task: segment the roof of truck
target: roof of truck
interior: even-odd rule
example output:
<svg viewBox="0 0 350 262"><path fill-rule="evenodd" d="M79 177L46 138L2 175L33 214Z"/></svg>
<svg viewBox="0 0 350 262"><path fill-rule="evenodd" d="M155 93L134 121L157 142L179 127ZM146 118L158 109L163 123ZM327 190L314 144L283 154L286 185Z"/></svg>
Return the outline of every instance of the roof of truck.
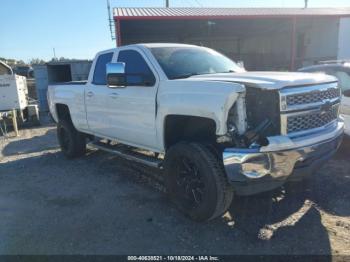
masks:
<svg viewBox="0 0 350 262"><path fill-rule="evenodd" d="M136 46L139 45L149 48L162 47L192 47L197 45L186 44L180 43L141 43L139 44L135 44Z"/></svg>
<svg viewBox="0 0 350 262"><path fill-rule="evenodd" d="M134 47L152 48L161 47L202 47L200 46L188 44L176 43L138 43L136 44L124 45L122 46L110 49L107 49L99 52L98 54L106 53L110 52L114 52L116 50L121 48ZM202 48L206 48L208 47L204 47Z"/></svg>

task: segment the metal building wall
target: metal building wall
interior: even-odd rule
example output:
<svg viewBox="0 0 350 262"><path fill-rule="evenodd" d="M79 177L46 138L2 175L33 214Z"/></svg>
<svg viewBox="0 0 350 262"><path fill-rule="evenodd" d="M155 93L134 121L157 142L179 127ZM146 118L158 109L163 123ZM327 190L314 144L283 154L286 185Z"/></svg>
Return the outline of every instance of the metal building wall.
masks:
<svg viewBox="0 0 350 262"><path fill-rule="evenodd" d="M87 80L92 63L91 61L84 61L86 62L81 62L71 63L71 73L72 81L76 81Z"/></svg>
<svg viewBox="0 0 350 262"><path fill-rule="evenodd" d="M300 18L297 20L296 37L296 50L295 54L296 58L296 68L300 67L314 64L319 61L330 60L337 58L338 50L338 30L339 18L335 17L318 17L313 18L311 17L309 18Z"/></svg>
<svg viewBox="0 0 350 262"><path fill-rule="evenodd" d="M289 18L252 18L248 19L230 19L208 20L167 20L163 21L159 20L146 21L121 21L121 44L125 45L128 44L144 42L165 42L186 43L209 47L218 50L234 60L243 60L248 70L287 70L290 68L292 31L292 20Z"/></svg>
<svg viewBox="0 0 350 262"><path fill-rule="evenodd" d="M35 82L37 97L38 98L40 111L48 111L47 95L48 83L48 70L46 65L34 65L33 68L34 70Z"/></svg>
<svg viewBox="0 0 350 262"><path fill-rule="evenodd" d="M350 18L341 18L339 22L339 26L338 45L338 54L337 58L340 59L350 59Z"/></svg>

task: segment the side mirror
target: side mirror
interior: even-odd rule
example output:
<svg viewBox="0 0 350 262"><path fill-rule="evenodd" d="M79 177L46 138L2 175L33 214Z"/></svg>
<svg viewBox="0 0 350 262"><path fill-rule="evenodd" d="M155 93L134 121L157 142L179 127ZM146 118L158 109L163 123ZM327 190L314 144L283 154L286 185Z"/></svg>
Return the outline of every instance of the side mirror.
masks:
<svg viewBox="0 0 350 262"><path fill-rule="evenodd" d="M125 70L125 63L119 62L115 63L109 63L106 65L106 69L107 85L112 88L115 87L125 87L127 84Z"/></svg>
<svg viewBox="0 0 350 262"><path fill-rule="evenodd" d="M343 91L343 95L346 97L350 97L350 89L345 90Z"/></svg>
<svg viewBox="0 0 350 262"><path fill-rule="evenodd" d="M245 69L244 62L243 60L240 60L235 63L240 67L240 68Z"/></svg>

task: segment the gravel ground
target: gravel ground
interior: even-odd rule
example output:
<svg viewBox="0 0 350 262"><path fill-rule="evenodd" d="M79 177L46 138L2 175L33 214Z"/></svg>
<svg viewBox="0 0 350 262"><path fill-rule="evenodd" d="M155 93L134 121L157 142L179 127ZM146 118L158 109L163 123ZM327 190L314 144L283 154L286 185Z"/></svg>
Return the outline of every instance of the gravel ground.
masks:
<svg viewBox="0 0 350 262"><path fill-rule="evenodd" d="M307 182L298 185L292 184L271 192L251 197L236 197L227 213L223 217L207 223L196 223L187 219L169 204L163 191L159 172L120 159L103 152L91 151L85 157L75 160L66 160L60 152L57 145L54 126L45 126L40 128L20 130L20 138L5 139L0 136L0 254L204 254L333 254L350 255L350 143L347 139L343 144L338 154Z"/></svg>

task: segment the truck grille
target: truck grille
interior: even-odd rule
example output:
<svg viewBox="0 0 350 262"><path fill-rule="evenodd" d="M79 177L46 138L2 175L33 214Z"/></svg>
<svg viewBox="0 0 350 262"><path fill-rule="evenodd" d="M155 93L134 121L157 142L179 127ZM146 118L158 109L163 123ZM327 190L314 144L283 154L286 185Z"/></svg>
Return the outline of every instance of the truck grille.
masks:
<svg viewBox="0 0 350 262"><path fill-rule="evenodd" d="M326 99L330 100L334 99L339 98L339 89L337 88L327 88L329 89L317 91L305 93L296 94L287 96L287 104L288 106L299 105L321 102Z"/></svg>
<svg viewBox="0 0 350 262"><path fill-rule="evenodd" d="M339 106L335 105L336 106L331 107L326 111L317 111L312 113L300 114L302 115L289 116L287 119L287 133L289 133L303 131L324 126L336 119L337 119Z"/></svg>
<svg viewBox="0 0 350 262"><path fill-rule="evenodd" d="M281 122L281 134L285 135L294 133L311 131L313 129L325 126L338 118L340 99L340 90L337 83L325 84L312 86L287 88L280 90L280 100Z"/></svg>

